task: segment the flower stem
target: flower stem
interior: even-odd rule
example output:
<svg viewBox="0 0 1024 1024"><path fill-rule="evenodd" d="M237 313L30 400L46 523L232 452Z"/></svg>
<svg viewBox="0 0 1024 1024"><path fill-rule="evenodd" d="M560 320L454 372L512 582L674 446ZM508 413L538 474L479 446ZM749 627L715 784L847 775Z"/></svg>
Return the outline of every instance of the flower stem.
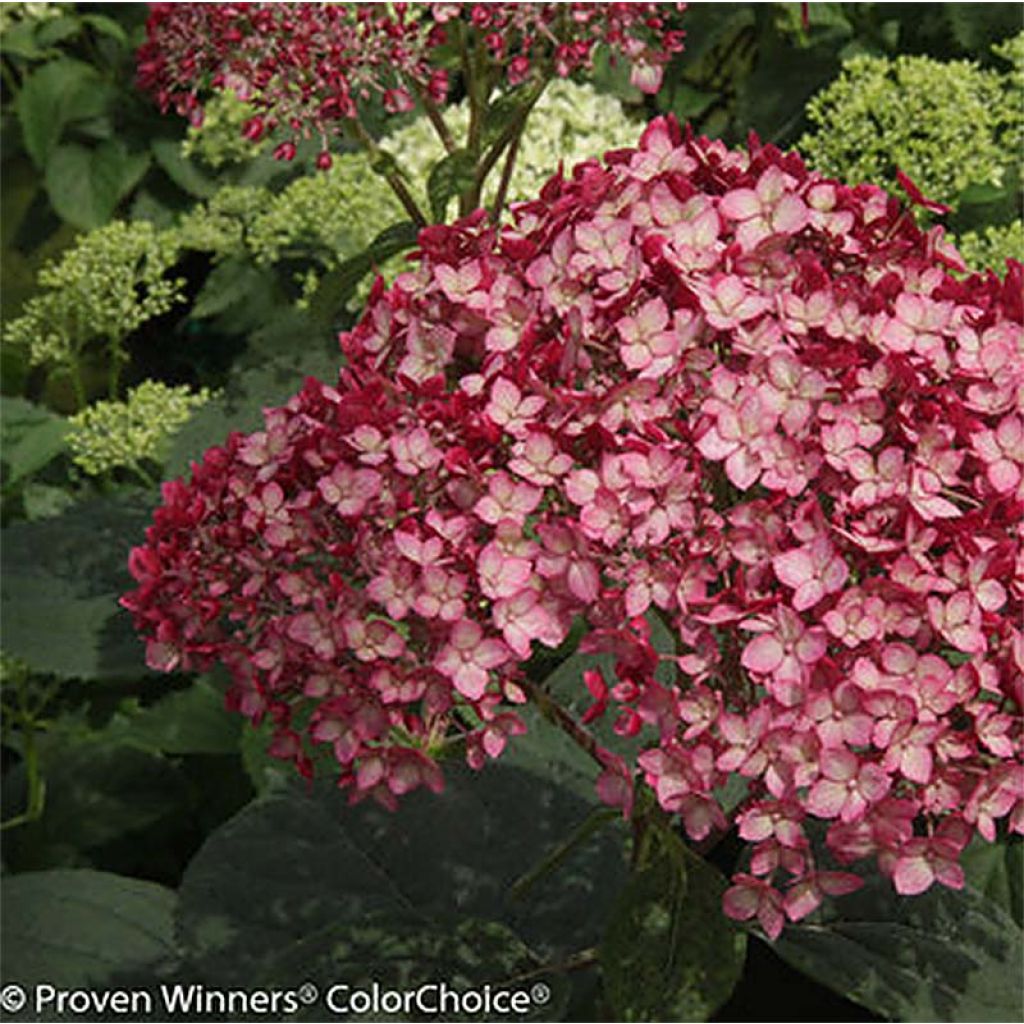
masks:
<svg viewBox="0 0 1024 1024"><path fill-rule="evenodd" d="M447 153L454 153L458 147L438 107L424 87L419 82L412 82L418 98L423 106L426 114L440 139Z"/></svg>
<svg viewBox="0 0 1024 1024"><path fill-rule="evenodd" d="M41 708L33 709L29 707L28 680L28 673L19 674L16 685L18 706L14 714L21 726L22 738L22 747L21 752L26 775L27 798L25 811L0 824L0 830L11 828L37 820L42 815L45 804L45 782L41 773L38 749L36 745L36 716Z"/></svg>
<svg viewBox="0 0 1024 1024"><path fill-rule="evenodd" d="M498 189L490 214L491 222L497 225L505 205L510 184L521 141L522 135L521 133L513 139L508 148L502 171Z"/></svg>
<svg viewBox="0 0 1024 1024"><path fill-rule="evenodd" d="M428 221L397 171L387 168L381 172L401 204L418 228L426 227ZM357 118L352 118L348 122L354 136L374 161L387 156Z"/></svg>
<svg viewBox="0 0 1024 1024"><path fill-rule="evenodd" d="M523 680L518 683L529 697L538 707L544 716L559 728L594 760L602 769L606 767L600 756L597 742L547 691L528 680Z"/></svg>
<svg viewBox="0 0 1024 1024"><path fill-rule="evenodd" d="M501 133L477 167L476 176L476 187L478 196L486 178L507 148L520 139L531 111L539 100L547 84L546 76L536 84L518 112Z"/></svg>

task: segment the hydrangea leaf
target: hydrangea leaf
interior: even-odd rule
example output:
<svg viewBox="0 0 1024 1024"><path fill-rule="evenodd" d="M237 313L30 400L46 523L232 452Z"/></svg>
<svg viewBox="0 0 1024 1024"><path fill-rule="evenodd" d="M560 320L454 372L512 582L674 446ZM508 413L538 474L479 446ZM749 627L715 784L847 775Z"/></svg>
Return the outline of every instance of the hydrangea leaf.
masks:
<svg viewBox="0 0 1024 1024"><path fill-rule="evenodd" d="M11 831L5 839L5 859L16 871L43 865L80 864L83 851L96 850L126 836L138 835L157 823L185 813L187 795L186 783L170 760L127 744L54 732L42 750L42 773L48 787L42 817ZM12 810L23 805L24 774L19 764L5 780L5 802Z"/></svg>
<svg viewBox="0 0 1024 1024"><path fill-rule="evenodd" d="M898 898L889 881L878 876L869 878L862 889L834 904L826 904L818 921L789 926L772 948L793 966L846 997L887 1018L903 1020L992 1021L1020 1019L1022 1011L1019 965L1024 957L1021 928L999 905L969 887L959 891L937 887L913 899Z"/></svg>
<svg viewBox="0 0 1024 1024"><path fill-rule="evenodd" d="M176 897L171 890L153 883L93 870L53 870L5 876L2 882L3 905L2 936L4 951L4 981L29 986L44 982L61 988L98 987L132 976L149 975L175 962L172 916Z"/></svg>
<svg viewBox="0 0 1024 1024"><path fill-rule="evenodd" d="M216 192L217 186L214 180L205 173L182 153L180 140L169 138L154 139L150 147L156 161L172 181L192 196L208 199Z"/></svg>
<svg viewBox="0 0 1024 1024"><path fill-rule="evenodd" d="M606 993L618 1020L639 1021L662 1019L695 1021L706 1020L728 999L740 977L745 959L746 937L722 916L720 904L726 881L716 869L688 849L672 835L660 833L650 860L630 878L620 894L600 955Z"/></svg>
<svg viewBox="0 0 1024 1024"><path fill-rule="evenodd" d="M448 154L434 165L429 174L427 181L427 191L431 207L431 214L435 222L442 222L445 218L445 212L450 199L461 194L473 184L475 172L475 162L470 154L463 149Z"/></svg>
<svg viewBox="0 0 1024 1024"><path fill-rule="evenodd" d="M120 200L137 184L149 165L151 156L145 152L131 152L117 139L106 141L95 147L88 147L75 143L62 144L54 150L46 165L45 181L48 194L55 210L65 220L79 228L88 229L99 227L111 218Z"/></svg>
<svg viewBox="0 0 1024 1024"><path fill-rule="evenodd" d="M963 865L967 878L972 887L1007 911L1019 926L1024 927L1024 844L1019 838L1002 840L992 843L986 842L980 837L976 837L964 852Z"/></svg>
<svg viewBox="0 0 1024 1024"><path fill-rule="evenodd" d="M95 116L102 111L109 97L98 71L87 63L68 59L60 59L43 65L27 78L18 96L17 107L26 149L38 168L45 169L65 127L70 122Z"/></svg>
<svg viewBox="0 0 1024 1024"><path fill-rule="evenodd" d="M576 847L557 872L540 879L523 899L513 899L508 890L526 869L542 860L589 811L587 804L566 790L521 771L495 765L476 775L464 769L450 771L443 795L410 794L397 817L369 803L347 808L344 795L328 783L311 790L298 785L263 796L214 833L191 863L182 884L179 928L181 939L205 976L218 984L253 983L277 973L283 959L325 929L358 929L370 921L412 922L434 934L439 923L456 928L467 919L495 922L517 934L540 958L561 956L595 943L611 898L624 874L618 845L604 833ZM380 959L388 950L382 944L370 952Z"/></svg>
<svg viewBox="0 0 1024 1024"><path fill-rule="evenodd" d="M67 677L94 678L130 678L146 673L142 645L133 637L127 615L118 608L117 597L130 580L125 553L141 537L146 520L144 503L136 495L84 502L62 514L34 522L18 522L3 530L4 571L0 588L5 650L29 663L34 670Z"/></svg>
<svg viewBox="0 0 1024 1024"><path fill-rule="evenodd" d="M209 754L238 753L241 721L225 709L223 693L207 678L200 678L185 689L168 694L149 707L128 707L118 712L104 731L107 738L119 738L127 743L170 754L204 753Z"/></svg>
<svg viewBox="0 0 1024 1024"><path fill-rule="evenodd" d="M47 464L65 448L66 421L46 408L16 397L6 397L0 407L0 427L3 439L3 460L9 471L4 483L11 484L30 475Z"/></svg>

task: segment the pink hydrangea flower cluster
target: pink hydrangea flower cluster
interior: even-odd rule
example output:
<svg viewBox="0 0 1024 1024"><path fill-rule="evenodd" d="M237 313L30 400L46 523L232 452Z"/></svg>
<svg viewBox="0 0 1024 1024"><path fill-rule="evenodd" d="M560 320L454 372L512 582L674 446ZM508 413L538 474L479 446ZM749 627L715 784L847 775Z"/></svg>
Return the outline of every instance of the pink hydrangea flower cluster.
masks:
<svg viewBox="0 0 1024 1024"><path fill-rule="evenodd" d="M429 65L431 51L444 40L444 30L431 20L410 16L409 4L253 3L229 4L151 3L146 40L136 55L139 87L153 93L162 110L172 107L198 124L202 118L200 94L210 89L231 89L257 112L245 125L244 134L254 141L279 128L288 138L279 145L276 155L291 160L298 137L326 139L340 122L355 115L358 103L378 95L392 113L413 108L409 87L415 85L442 102L449 88L445 70Z"/></svg>
<svg viewBox="0 0 1024 1024"><path fill-rule="evenodd" d="M632 84L644 92L655 93L660 89L664 68L672 55L682 50L684 35L666 16L684 11L686 3L511 3L433 3L433 16L441 24L459 16L483 34L484 45L495 62L504 67L509 85L518 85L527 78L534 63L551 61L556 74L565 78L579 70L592 71L595 48L604 44L615 58L622 57L630 64Z"/></svg>
<svg viewBox="0 0 1024 1024"><path fill-rule="evenodd" d="M309 749L332 747L343 786L389 805L416 786L441 787L436 751L457 741L478 767L524 728L515 711L527 692L521 667L535 643L555 648L579 616L589 625L584 649L614 654L614 679L591 671L582 682L595 700L583 723L612 714L617 733L644 741L636 765L601 749L600 796L630 813L635 785L645 784L697 843L735 826L751 854L724 900L728 915L758 919L769 936L860 881L842 866L870 857L903 895L964 882L957 858L974 831L991 841L1001 820L1021 832L1020 711L1024 686L1022 511L1024 507L1024 267L957 280L958 258L937 229L923 233L902 203L873 186L848 187L808 171L798 157L752 139L747 152L693 137L661 118L648 126L638 145L554 179L501 230L477 216L421 232L421 262L386 292L379 284L357 329L341 338L347 364L334 386L312 380L285 407L267 411L265 430L210 451L189 482L169 483L145 543L130 558L138 589L125 598L158 669L229 666L234 707L275 724L274 752L310 770ZM675 654L656 652L648 616L659 615L678 640ZM748 784L739 807L721 806L721 786L736 774ZM831 864L814 853L807 827L822 821Z"/></svg>
<svg viewBox="0 0 1024 1024"><path fill-rule="evenodd" d="M326 140L370 98L379 98L390 113L412 110L417 92L440 105L448 98L448 71L437 62L437 49L452 38L452 26L460 22L480 34L482 46L515 86L526 80L536 62L550 62L555 73L564 77L591 66L595 47L603 43L614 57L628 61L634 84L648 93L659 90L665 63L683 47L683 33L666 22L666 6L680 12L686 4L632 3L441 3L425 4L249 3L235 4L151 3L146 40L138 52L138 81L142 88L153 93L163 111L171 107L198 123L203 116L200 95L209 89L231 89L256 110L243 131L254 142L275 131L286 136L274 153L281 159L292 159L298 138L322 139L322 164L329 165Z"/></svg>

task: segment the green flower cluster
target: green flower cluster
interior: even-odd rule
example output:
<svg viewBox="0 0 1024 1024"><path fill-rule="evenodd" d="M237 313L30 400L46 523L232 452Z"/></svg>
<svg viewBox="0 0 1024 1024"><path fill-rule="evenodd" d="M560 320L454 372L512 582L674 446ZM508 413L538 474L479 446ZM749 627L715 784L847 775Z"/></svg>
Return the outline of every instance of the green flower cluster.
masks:
<svg viewBox="0 0 1024 1024"><path fill-rule="evenodd" d="M1004 225L990 226L980 231L967 232L953 240L970 271L980 271L991 268L1000 273L1005 271L1006 259L1011 258L1019 260L1024 258L1024 222L1019 219Z"/></svg>
<svg viewBox="0 0 1024 1024"><path fill-rule="evenodd" d="M215 253L219 257L247 252L258 265L270 265L289 256L314 259L327 271L364 250L380 231L406 216L385 180L372 170L370 158L361 152L336 155L330 170L298 178L277 194L262 188L236 186L223 191L182 221L180 232L185 246ZM616 99L569 80L556 80L549 85L527 122L508 193L510 201L534 196L562 162L568 169L583 160L635 142L637 130ZM381 148L398 158L415 198L427 208L427 181L431 167L446 154L428 119L421 118L381 140ZM449 108L444 116L455 137L465 134L469 111L465 104ZM317 286L318 274L306 271L301 281L306 296ZM388 278L399 271L405 263L399 256L380 269ZM219 135L224 127L217 121L208 129ZM497 186L493 181L487 199L492 198Z"/></svg>
<svg viewBox="0 0 1024 1024"><path fill-rule="evenodd" d="M24 348L32 365L75 366L87 344L99 338L109 343L113 361L121 359L120 342L144 322L169 310L182 296L183 281L165 276L178 259L179 249L174 232L165 232L144 221L127 222L115 221L80 237L76 244L41 270L38 279L42 292L28 300L21 315L4 326L4 341Z"/></svg>
<svg viewBox="0 0 1024 1024"><path fill-rule="evenodd" d="M274 193L261 187L242 185L227 185L222 187L206 202L198 205L183 216L174 230L180 248L213 253L218 258L247 254L250 250L248 235L252 225L258 222L266 213L274 198Z"/></svg>
<svg viewBox="0 0 1024 1024"><path fill-rule="evenodd" d="M67 440L73 461L88 474L97 476L118 468L141 471L145 462L162 463L169 440L188 420L196 409L209 401L212 395L206 388L194 393L186 386L170 386L155 380L147 380L129 392L124 401L99 401L69 419L70 430Z"/></svg>
<svg viewBox="0 0 1024 1024"><path fill-rule="evenodd" d="M0 8L0 33L5 32L20 23L30 21L38 22L55 19L65 14L71 5L63 3L41 2L15 2L3 4Z"/></svg>
<svg viewBox="0 0 1024 1024"><path fill-rule="evenodd" d="M991 48L999 58L1010 64L1010 69L1003 77L1004 91L1002 118L1005 128L1000 140L1005 152L1015 155L1018 160L1024 162L1024 31Z"/></svg>
<svg viewBox="0 0 1024 1024"><path fill-rule="evenodd" d="M252 107L238 98L234 92L228 89L214 93L204 104L202 125L189 127L182 148L184 156L197 157L214 169L244 161L252 157L257 149L262 147L245 138L242 133L243 125L252 115Z"/></svg>
<svg viewBox="0 0 1024 1024"><path fill-rule="evenodd" d="M892 59L859 55L847 61L839 78L810 100L806 113L817 129L800 140L798 147L813 167L854 184L864 181L895 185L895 169L900 168L931 198L953 205L968 184L1002 185L1009 166L1021 153L1010 146L1011 138L1020 138L1024 118L1018 76L985 69L970 61L941 62L923 56L902 56ZM1015 52L1024 46L1017 41L1007 47Z"/></svg>

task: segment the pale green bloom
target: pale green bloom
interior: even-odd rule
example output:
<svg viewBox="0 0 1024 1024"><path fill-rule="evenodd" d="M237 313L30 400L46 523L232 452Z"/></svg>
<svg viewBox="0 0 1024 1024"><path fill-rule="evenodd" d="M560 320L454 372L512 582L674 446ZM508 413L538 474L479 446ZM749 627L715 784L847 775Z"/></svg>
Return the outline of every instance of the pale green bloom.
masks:
<svg viewBox="0 0 1024 1024"><path fill-rule="evenodd" d="M201 126L189 126L182 148L184 155L198 157L211 167L218 169L225 165L244 161L254 156L259 146L242 135L243 124L254 114L251 105L239 99L232 90L224 90L214 93L203 105L203 120Z"/></svg>
<svg viewBox="0 0 1024 1024"><path fill-rule="evenodd" d="M1024 260L1024 223L1019 219L1008 224L986 227L982 232L970 231L953 241L971 272L995 269L1001 275L1005 273L1007 259Z"/></svg>
<svg viewBox="0 0 1024 1024"><path fill-rule="evenodd" d="M993 52L1012 66L1003 77L1003 101L1001 113L1001 120L1005 126L1001 140L1005 153L1014 154L1019 164L1024 161L1024 31L993 47Z"/></svg>
<svg viewBox="0 0 1024 1024"><path fill-rule="evenodd" d="M250 228L272 204L274 196L270 191L260 187L236 185L228 185L219 189L209 201L193 208L179 222L176 231L181 248L213 253L219 258L248 253L252 243L247 237Z"/></svg>
<svg viewBox="0 0 1024 1024"><path fill-rule="evenodd" d="M32 21L40 22L53 19L65 15L73 5L65 3L49 2L14 2L0 4L0 33L5 32L21 22Z"/></svg>
<svg viewBox="0 0 1024 1024"><path fill-rule="evenodd" d="M90 475L100 475L116 468L137 469L145 462L162 462L170 439L189 419L194 411L213 397L206 388L194 393L186 386L169 386L156 380L147 380L129 392L124 401L99 401L69 419L70 430L67 440L73 461Z"/></svg>
<svg viewBox="0 0 1024 1024"><path fill-rule="evenodd" d="M923 56L902 56L892 59L859 55L845 62L841 76L810 100L806 112L817 128L797 144L812 167L853 184L865 181L894 187L897 167L908 175L929 198L952 204L969 184L1002 185L1008 165L1020 155L1005 148L1004 138L1020 121L1020 89L1000 72L987 70L970 61L941 62ZM1009 101L1011 91L1017 94L1016 104Z"/></svg>
<svg viewBox="0 0 1024 1024"><path fill-rule="evenodd" d="M179 248L173 232L162 232L146 221L130 222L116 221L83 235L60 258L45 265L37 277L42 291L26 302L22 315L5 325L4 341L25 347L32 365L72 365L88 343L101 338L116 349L125 337L149 319L165 313L182 298L183 281L164 276L178 258Z"/></svg>

